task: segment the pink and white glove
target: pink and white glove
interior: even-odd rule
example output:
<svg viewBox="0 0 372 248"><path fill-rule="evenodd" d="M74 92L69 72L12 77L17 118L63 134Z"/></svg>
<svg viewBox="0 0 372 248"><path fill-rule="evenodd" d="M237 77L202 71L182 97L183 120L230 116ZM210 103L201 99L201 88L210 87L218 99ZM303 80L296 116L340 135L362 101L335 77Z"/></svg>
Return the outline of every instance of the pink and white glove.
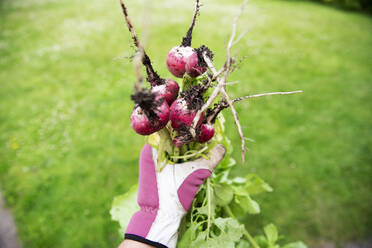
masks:
<svg viewBox="0 0 372 248"><path fill-rule="evenodd" d="M125 238L137 241L157 247L167 247L172 248L176 247L178 235L178 229L182 218L188 211L197 192L200 185L210 176L212 172L225 155L225 149L221 144L212 149L209 155L209 160L202 158L189 162L178 164L167 164L160 173L155 171L156 152L151 146L146 144L142 149L139 164L139 188L137 201L141 209L133 215L126 230Z"/></svg>

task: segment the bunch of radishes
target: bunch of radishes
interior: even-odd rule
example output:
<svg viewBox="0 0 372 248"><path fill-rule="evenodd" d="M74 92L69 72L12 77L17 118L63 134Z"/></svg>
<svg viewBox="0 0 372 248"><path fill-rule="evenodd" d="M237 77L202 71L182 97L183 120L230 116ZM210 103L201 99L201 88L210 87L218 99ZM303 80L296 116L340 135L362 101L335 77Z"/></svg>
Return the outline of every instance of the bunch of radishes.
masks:
<svg viewBox="0 0 372 248"><path fill-rule="evenodd" d="M150 91L141 90L132 96L132 99L136 104L131 115L131 124L133 128L138 134L145 135L149 135L160 130L166 126L169 121L172 128L177 132L177 136L173 140L173 144L178 147L189 143L196 140L201 143L209 141L214 136L214 130L212 122L212 118L206 118L206 115L203 113L196 127L196 136L194 139L189 130L193 122L197 112L204 103L204 94L208 88L207 86L198 84L192 85L186 90L180 93L180 97L178 98L180 88L176 81L170 79L166 79L155 82L151 82L151 87ZM187 73L189 77L195 77L200 76L208 69L201 59L200 53L206 49L204 46L200 49L194 49L188 46L173 47L168 54L166 62L169 70L172 74L178 77L182 77Z"/></svg>
<svg viewBox="0 0 372 248"><path fill-rule="evenodd" d="M163 129L167 130L175 147L180 147L195 142L204 143L210 141L214 135L214 129L213 125L216 115L214 111L209 111L201 115L198 122L194 128L194 133L190 130L196 115L203 105L206 98L205 94L211 84L204 80L205 83L195 83L183 88L184 91L180 92L180 88L177 82L171 79L162 79L153 69L149 58L145 52L141 62L145 65L148 76L147 79L151 85L150 90L140 89L130 98L136 103L130 118L132 127L138 134L145 135L150 135ZM169 52L166 59L166 64L168 69L175 77L182 78L186 77L189 81L196 77L203 78L203 73L207 72L207 65L203 58L203 53L208 55L211 60L214 54L204 45L199 48L195 49L191 47L192 33L199 7L198 0L192 23L180 46L173 47ZM127 14L124 4L122 6L128 22ZM135 43L139 44L137 38L133 37ZM130 23L128 25L129 29L133 28Z"/></svg>
<svg viewBox="0 0 372 248"><path fill-rule="evenodd" d="M174 80L161 78L153 68L150 59L139 42L128 15L126 7L121 0L121 4L126 22L135 45L140 52L141 63L146 67L147 80L150 84L151 89L145 89L141 87L142 77L140 75L136 87L136 92L131 97L135 104L133 111L130 118L132 127L138 134L149 135L149 143L158 148L158 161L165 162L169 160L177 163L179 158L183 161L201 156L203 152L208 150L210 141L222 131L218 129L215 135L215 123L221 110L230 107L241 139L241 146L242 162L244 163L245 140L236 110L232 104L245 99L270 95L279 95L299 93L303 91L281 92L275 92L252 95L231 99L226 91L227 77L239 64L235 58L231 56L231 48L241 37L235 39L237 16L233 24L233 31L227 46L226 60L224 66L217 72L212 63L213 53L204 45L196 49L191 47L192 33L199 10L199 0L196 0L193 18L190 26L180 46L173 47L169 52L166 58L166 64L169 71L177 78L182 78L182 87ZM213 92L208 90L213 87ZM246 0L242 6L248 1Z"/></svg>
<svg viewBox="0 0 372 248"><path fill-rule="evenodd" d="M204 45L197 49L191 48L192 32L199 9L199 0L195 0L196 4L191 25L180 46L173 47L169 52L166 58L166 64L169 71L177 78L182 78L182 82L178 83L174 80L161 78L153 68L150 59L139 42L128 15L125 5L121 2L125 19L135 45L138 49L136 66L137 80L135 87L136 92L130 97L136 103L130 118L133 129L139 134L148 136L147 142L157 150L156 170L160 171L166 164L183 162L201 157L207 158L209 150L216 144L223 144L226 149L226 154L224 159L205 184L200 187L198 194L193 202L192 209L181 223L179 230L181 234L176 247L198 247L202 245L217 247L256 247L263 246L279 247L274 237L278 236L275 226L271 224L264 228L267 239L262 236L252 237L246 229L235 219L248 213L256 214L260 211L258 203L251 198L251 194L257 194L256 189L252 189L253 183L259 192L272 191L271 187L256 175L251 174L244 178L230 178L229 174L236 161L232 157L232 145L225 133L223 116L220 114L223 109L230 108L241 142L241 158L244 165L245 139L239 119L234 104L242 100L263 96L295 94L303 91L264 93L244 96L232 99L227 92L228 76L237 68L241 61L232 56L231 48L243 37L244 33L236 38L237 22L248 0L244 0L239 13L234 19L231 35L226 48L226 59L223 67L217 70L212 61L213 53ZM142 88L142 65L146 68L147 80L150 84L150 89ZM128 212L128 202L134 199L126 194L121 207L124 212ZM292 247L303 247L303 243L293 243L285 246ZM240 238L244 234L246 239Z"/></svg>

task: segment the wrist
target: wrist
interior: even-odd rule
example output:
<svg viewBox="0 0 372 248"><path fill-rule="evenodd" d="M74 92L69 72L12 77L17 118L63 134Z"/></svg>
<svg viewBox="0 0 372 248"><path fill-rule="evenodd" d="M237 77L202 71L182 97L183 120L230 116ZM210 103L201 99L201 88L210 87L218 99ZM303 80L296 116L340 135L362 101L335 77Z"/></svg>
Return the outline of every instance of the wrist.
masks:
<svg viewBox="0 0 372 248"><path fill-rule="evenodd" d="M146 244L142 242L137 242L139 241L129 239L125 239L120 245L118 248L153 248L154 246Z"/></svg>
<svg viewBox="0 0 372 248"><path fill-rule="evenodd" d="M147 236L147 239L155 241L164 245L170 248L176 247L178 236L178 231L181 221L183 217L186 213L185 211L179 212L174 212L170 213L163 210L159 210L155 220Z"/></svg>
<svg viewBox="0 0 372 248"><path fill-rule="evenodd" d="M160 204L160 209L156 209L145 207L141 207L141 209L133 215L127 228L125 234L125 238L133 240L156 247L162 248L167 247L171 248L176 247L177 240L178 236L178 229L181 221L186 212L183 208L173 208L171 212L166 207L163 209Z"/></svg>

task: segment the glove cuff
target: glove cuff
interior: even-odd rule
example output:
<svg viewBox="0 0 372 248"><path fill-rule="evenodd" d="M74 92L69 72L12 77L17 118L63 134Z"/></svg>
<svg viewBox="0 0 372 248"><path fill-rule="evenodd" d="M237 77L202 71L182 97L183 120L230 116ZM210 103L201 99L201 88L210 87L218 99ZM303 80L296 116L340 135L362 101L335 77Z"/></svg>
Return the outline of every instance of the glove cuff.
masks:
<svg viewBox="0 0 372 248"><path fill-rule="evenodd" d="M125 237L126 238L138 241L144 243L152 245L156 247L164 247L175 248L176 246L178 235L178 229L182 218L187 212L183 210L170 213L156 209L141 208L141 210L135 213L132 217L128 226L126 230Z"/></svg>
<svg viewBox="0 0 372 248"><path fill-rule="evenodd" d="M146 244L150 245L157 248L166 248L168 247L164 245L157 242L152 241L144 238L140 236L132 234L125 234L125 239L135 240L136 241Z"/></svg>
<svg viewBox="0 0 372 248"><path fill-rule="evenodd" d="M141 208L142 209L133 214L129 223L126 230L126 233L130 234L134 234L145 238L149 232L155 219L157 215L157 209Z"/></svg>

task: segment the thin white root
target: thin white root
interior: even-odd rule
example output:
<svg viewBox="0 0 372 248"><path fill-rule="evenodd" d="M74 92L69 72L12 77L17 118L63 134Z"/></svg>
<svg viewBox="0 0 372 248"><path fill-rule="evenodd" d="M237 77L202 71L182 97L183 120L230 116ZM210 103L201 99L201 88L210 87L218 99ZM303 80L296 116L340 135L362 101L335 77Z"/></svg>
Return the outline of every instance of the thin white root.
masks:
<svg viewBox="0 0 372 248"><path fill-rule="evenodd" d="M243 132L242 127L239 120L238 114L234 106L234 103L243 100L251 98L274 95L283 95L301 93L303 92L299 90L298 91L284 92L275 92L258 94L245 96L237 98L232 100L226 91L226 85L233 84L239 82L227 82L227 79L230 73L234 71L245 58L244 56L239 62L234 62L231 56L231 48L241 40L244 35L248 32L248 30L243 32L239 37L235 39L236 33L236 28L238 20L243 11L246 4L247 4L248 0L245 0L241 6L240 12L235 17L233 22L231 35L226 48L226 60L224 65L221 69L217 71L213 64L211 60L206 53L203 54L203 58L206 63L208 68L212 74L212 76L208 78L210 82L217 81L217 84L214 90L208 99L205 103L197 113L193 121L190 131L194 138L196 134L196 127L201 117L202 113L206 111L215 101L216 98L221 94L223 98L221 107L223 108L230 107L234 120L236 126L241 140L241 158L243 165L245 160L245 153L246 149L245 144L245 140L253 141L251 139L245 138Z"/></svg>
<svg viewBox="0 0 372 248"><path fill-rule="evenodd" d="M251 28L244 30L239 36L232 44L233 45L237 44L251 29Z"/></svg>
<svg viewBox="0 0 372 248"><path fill-rule="evenodd" d="M216 87L212 93L209 97L207 101L197 113L193 121L193 124L190 126L192 127L190 131L193 136L194 138L196 134L195 131L197 124L199 121L202 113L208 109L208 108L214 101L220 92L223 87L224 83L225 84L220 77L216 77L216 79L218 83ZM214 75L218 74L212 62L208 56L204 52L203 57L204 59L207 64L208 68L212 71L213 75Z"/></svg>
<svg viewBox="0 0 372 248"><path fill-rule="evenodd" d="M243 137L246 138L244 139L251 142L255 142L256 141L252 139L247 137Z"/></svg>
<svg viewBox="0 0 372 248"><path fill-rule="evenodd" d="M245 160L245 140L241 125L239 119L237 112L234 106L233 107L233 103L224 88L221 91L232 112L234 119L235 124L236 124L241 141L241 156L242 164L244 164Z"/></svg>
<svg viewBox="0 0 372 248"><path fill-rule="evenodd" d="M137 78L137 80L135 84L135 88L136 92L138 92L142 90L143 81L142 66L143 53L143 49L139 49L139 50L134 57L133 63L134 61L134 66Z"/></svg>
<svg viewBox="0 0 372 248"><path fill-rule="evenodd" d="M243 62L248 56L246 55L244 56L243 57L238 60L240 61L235 62L232 66L230 70L230 73L234 72Z"/></svg>
<svg viewBox="0 0 372 248"><path fill-rule="evenodd" d="M242 83L239 81L231 81L233 82L229 82L225 83L226 86L231 85Z"/></svg>
<svg viewBox="0 0 372 248"><path fill-rule="evenodd" d="M225 82L230 72L231 60L231 49L234 44L236 44L235 39L236 33L237 23L240 17L244 10L245 5L247 4L249 0L244 0L244 1L241 6L239 13L235 16L234 21L232 26L232 30L231 34L226 50L226 57L225 68L223 77ZM241 36L240 38L237 39L241 39Z"/></svg>
<svg viewBox="0 0 372 248"><path fill-rule="evenodd" d="M243 100L251 98L255 98L259 97L275 95L287 95L292 94L303 93L303 91L301 90L296 90L298 91L282 92L276 92L264 93L252 95L245 96L233 99L232 102L234 103Z"/></svg>

